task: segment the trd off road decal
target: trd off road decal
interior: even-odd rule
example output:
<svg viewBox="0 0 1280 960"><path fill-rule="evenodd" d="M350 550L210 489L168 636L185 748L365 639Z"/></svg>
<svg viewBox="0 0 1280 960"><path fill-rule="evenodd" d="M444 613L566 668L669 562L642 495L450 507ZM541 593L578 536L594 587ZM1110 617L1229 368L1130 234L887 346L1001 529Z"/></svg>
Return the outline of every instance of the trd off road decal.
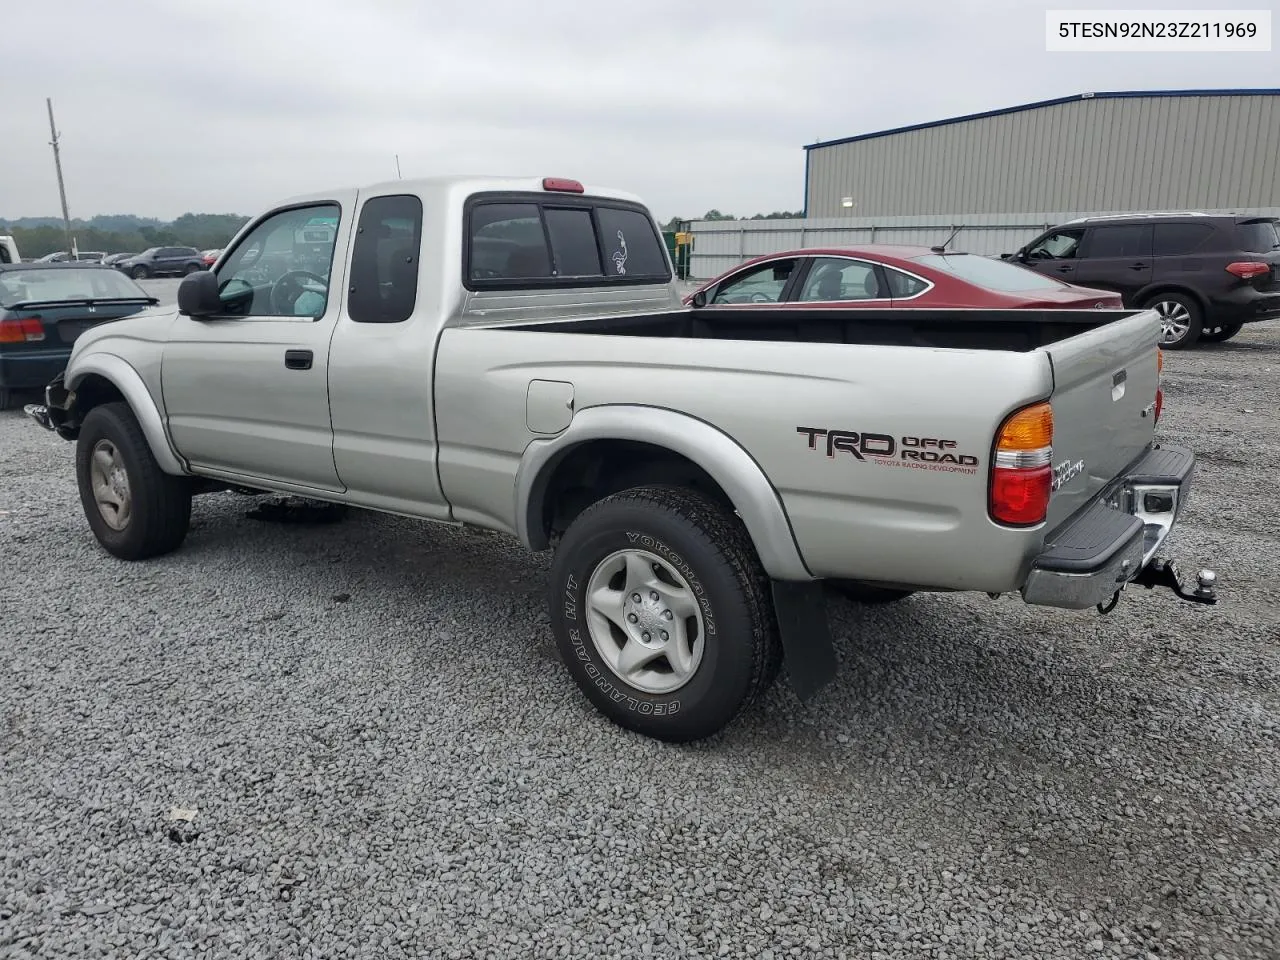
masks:
<svg viewBox="0 0 1280 960"><path fill-rule="evenodd" d="M797 427L797 432L807 437L809 450L825 453L828 458L834 459L839 455L848 455L860 461L882 466L965 474L976 474L979 464L977 456L958 452L956 440L913 436L893 436L881 433L849 431L807 427Z"/></svg>

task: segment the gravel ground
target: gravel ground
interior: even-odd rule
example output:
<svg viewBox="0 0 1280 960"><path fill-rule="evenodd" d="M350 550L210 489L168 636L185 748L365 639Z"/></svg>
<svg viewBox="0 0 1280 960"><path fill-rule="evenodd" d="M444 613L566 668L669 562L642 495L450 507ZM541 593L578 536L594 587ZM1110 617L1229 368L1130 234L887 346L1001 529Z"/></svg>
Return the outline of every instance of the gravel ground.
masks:
<svg viewBox="0 0 1280 960"><path fill-rule="evenodd" d="M1205 609L1137 590L1108 617L1029 609L1010 599L917 596L889 608L832 607L843 673L811 709L801 708L784 682L717 741L675 748L627 734L590 711L557 659L543 610L544 557L528 557L510 540L362 513L334 526L265 525L243 517L252 500L230 494L201 498L183 551L137 566L111 561L93 542L73 491L72 449L12 412L0 415L1 817L8 835L0 865L0 955L8 957L738 957L1276 958L1280 953L1280 538L1272 475L1280 458L1280 323L1252 327L1227 344L1167 356L1165 438L1194 444L1202 455L1196 494L1172 545L1191 570L1205 562L1219 570L1224 603Z"/></svg>

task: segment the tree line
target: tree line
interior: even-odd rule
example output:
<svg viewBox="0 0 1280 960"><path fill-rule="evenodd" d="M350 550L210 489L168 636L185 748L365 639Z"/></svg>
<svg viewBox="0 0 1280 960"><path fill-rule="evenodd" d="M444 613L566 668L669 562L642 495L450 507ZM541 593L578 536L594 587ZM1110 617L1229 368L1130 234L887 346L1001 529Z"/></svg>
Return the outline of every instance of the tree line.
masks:
<svg viewBox="0 0 1280 960"><path fill-rule="evenodd" d="M72 235L79 251L96 251L137 253L154 246L190 246L200 250L224 247L249 218L239 214L203 214L187 213L171 221L125 215L101 215L86 219L72 219ZM0 219L0 234L12 235L22 256L33 259L67 249L66 232L61 218L22 218L10 221Z"/></svg>
<svg viewBox="0 0 1280 960"><path fill-rule="evenodd" d="M750 220L799 219L804 217L803 211L777 211L766 214L757 213L749 217L736 217L731 214L726 214L716 209L708 210L702 217L696 219L711 221ZM683 223L688 222L690 218L674 217L663 227L664 231L674 232L678 231Z"/></svg>

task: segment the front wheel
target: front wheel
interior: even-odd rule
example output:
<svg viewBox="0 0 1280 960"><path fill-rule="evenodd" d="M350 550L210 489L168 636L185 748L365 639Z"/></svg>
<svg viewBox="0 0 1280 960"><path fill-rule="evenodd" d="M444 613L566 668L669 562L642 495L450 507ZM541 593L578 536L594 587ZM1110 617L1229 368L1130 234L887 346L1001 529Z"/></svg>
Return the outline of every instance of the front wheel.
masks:
<svg viewBox="0 0 1280 960"><path fill-rule="evenodd" d="M1156 295L1145 304L1147 308L1152 309L1160 316L1161 324L1160 346L1165 349L1183 349L1191 346L1200 338L1203 327L1202 311L1198 303L1189 296L1178 293L1162 293Z"/></svg>
<svg viewBox="0 0 1280 960"><path fill-rule="evenodd" d="M1205 342L1224 342L1230 339L1240 332L1243 327L1243 323L1232 323L1205 329L1202 333L1200 339Z"/></svg>
<svg viewBox="0 0 1280 960"><path fill-rule="evenodd" d="M629 489L595 503L575 519L560 542L552 568L550 594L552 624L559 649L571 675L595 707L622 727L665 741L686 742L717 734L773 682L780 666L781 649L768 581L743 524L730 512L704 496L682 488L653 486Z"/></svg>
<svg viewBox="0 0 1280 960"><path fill-rule="evenodd" d="M5 388L0 388L0 411L8 410L14 403L14 396L12 390Z"/></svg>
<svg viewBox="0 0 1280 960"><path fill-rule="evenodd" d="M150 275L150 271L145 265L138 265L131 269L131 276L136 280L147 279Z"/></svg>
<svg viewBox="0 0 1280 960"><path fill-rule="evenodd" d="M186 478L172 476L161 471L136 419L127 403L117 402L96 406L85 416L77 439L76 470L82 507L93 533L106 551L123 560L141 560L167 553L180 546L188 530L191 505L191 487Z"/></svg>

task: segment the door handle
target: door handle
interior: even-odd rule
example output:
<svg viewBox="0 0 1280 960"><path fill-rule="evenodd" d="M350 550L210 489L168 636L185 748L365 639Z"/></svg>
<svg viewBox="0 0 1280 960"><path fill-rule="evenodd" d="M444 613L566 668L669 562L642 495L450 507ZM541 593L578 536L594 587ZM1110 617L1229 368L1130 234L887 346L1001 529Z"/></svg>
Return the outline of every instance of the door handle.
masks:
<svg viewBox="0 0 1280 960"><path fill-rule="evenodd" d="M1135 270L1140 270L1145 269L1146 265L1145 262L1136 262L1130 265L1130 269Z"/></svg>
<svg viewBox="0 0 1280 960"><path fill-rule="evenodd" d="M287 350L285 353L285 365L287 369L306 370L312 368L313 358L313 352L310 350Z"/></svg>
<svg viewBox="0 0 1280 960"><path fill-rule="evenodd" d="M1070 272L1074 269L1072 265L1062 265L1057 268L1059 272L1064 272L1062 273Z"/></svg>

